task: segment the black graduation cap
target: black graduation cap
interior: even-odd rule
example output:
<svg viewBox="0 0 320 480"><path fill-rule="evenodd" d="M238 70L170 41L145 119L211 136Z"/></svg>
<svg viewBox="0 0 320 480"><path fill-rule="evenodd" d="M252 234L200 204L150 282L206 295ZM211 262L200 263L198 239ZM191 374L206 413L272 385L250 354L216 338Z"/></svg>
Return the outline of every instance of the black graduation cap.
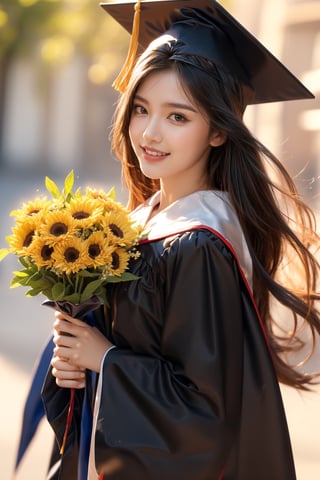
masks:
<svg viewBox="0 0 320 480"><path fill-rule="evenodd" d="M139 0L141 1L109 2L100 5L133 36L125 67L129 76L135 59L136 47L145 50L152 41L164 34L169 34L182 41L181 52L181 58L186 54L202 56L223 67L239 79L242 84L253 88L253 95L249 102L252 104L291 100L314 98L313 94L275 57L247 30L215 0ZM118 82L118 90L124 90Z"/></svg>

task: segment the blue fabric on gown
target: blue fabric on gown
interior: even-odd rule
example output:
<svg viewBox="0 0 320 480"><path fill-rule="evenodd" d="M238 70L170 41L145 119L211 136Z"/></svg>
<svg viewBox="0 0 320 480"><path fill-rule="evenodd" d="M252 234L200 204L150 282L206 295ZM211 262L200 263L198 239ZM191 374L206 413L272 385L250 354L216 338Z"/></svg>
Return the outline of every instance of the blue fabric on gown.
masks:
<svg viewBox="0 0 320 480"><path fill-rule="evenodd" d="M27 397L24 408L22 424L18 450L15 467L15 470L17 470L34 436L41 420L44 417L45 413L44 407L41 396L41 389L51 361L54 345L51 337L41 355L37 366L34 375Z"/></svg>
<svg viewBox="0 0 320 480"><path fill-rule="evenodd" d="M41 420L45 415L45 411L41 395L42 388L50 363L54 346L53 338L51 337L44 349L35 370L34 376L25 403L21 431L15 468L17 470L32 440L35 435ZM90 448L92 425L93 416L90 398L94 387L96 376L95 372L89 372L87 380L90 391L85 390L82 412L80 441L79 450L78 480L87 480L89 453L90 455ZM92 314L87 315L87 323L93 326L94 322L94 318Z"/></svg>

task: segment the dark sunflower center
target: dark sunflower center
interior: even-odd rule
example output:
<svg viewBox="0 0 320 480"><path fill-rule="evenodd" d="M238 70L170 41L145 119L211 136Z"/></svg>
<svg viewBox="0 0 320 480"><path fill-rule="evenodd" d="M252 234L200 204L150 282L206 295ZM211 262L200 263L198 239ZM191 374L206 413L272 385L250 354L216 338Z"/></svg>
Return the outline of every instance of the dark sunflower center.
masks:
<svg viewBox="0 0 320 480"><path fill-rule="evenodd" d="M41 250L41 255L42 259L46 261L50 259L53 252L53 248L47 245L44 245Z"/></svg>
<svg viewBox="0 0 320 480"><path fill-rule="evenodd" d="M120 259L119 255L115 252L113 252L111 256L112 256L112 268L113 270L117 270L119 268L120 264Z"/></svg>
<svg viewBox="0 0 320 480"><path fill-rule="evenodd" d="M89 256L94 259L95 258L99 256L101 252L101 249L99 245L97 244L91 244L88 249Z"/></svg>
<svg viewBox="0 0 320 480"><path fill-rule="evenodd" d="M79 211L77 212L76 212L72 215L74 219L79 220L85 219L89 217L90 216L89 213L88 213L84 211Z"/></svg>
<svg viewBox="0 0 320 480"><path fill-rule="evenodd" d="M116 236L120 238L123 238L124 236L124 234L122 230L115 224L110 224L109 227L112 233Z"/></svg>
<svg viewBox="0 0 320 480"><path fill-rule="evenodd" d="M80 255L80 253L76 248L72 247L68 247L65 251L64 253L64 257L67 262L69 263L73 263L77 261Z"/></svg>
<svg viewBox="0 0 320 480"><path fill-rule="evenodd" d="M68 228L67 225L62 222L56 222L51 226L50 231L51 234L57 237L65 234L68 232Z"/></svg>
<svg viewBox="0 0 320 480"><path fill-rule="evenodd" d="M29 247L32 241L34 234L34 230L33 230L27 234L25 238L23 243L23 247Z"/></svg>

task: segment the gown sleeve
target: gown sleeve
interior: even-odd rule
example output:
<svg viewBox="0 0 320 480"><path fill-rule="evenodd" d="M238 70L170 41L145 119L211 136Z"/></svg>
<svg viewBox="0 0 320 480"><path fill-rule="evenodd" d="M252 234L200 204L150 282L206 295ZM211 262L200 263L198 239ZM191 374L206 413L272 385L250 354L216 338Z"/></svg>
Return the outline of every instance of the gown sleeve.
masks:
<svg viewBox="0 0 320 480"><path fill-rule="evenodd" d="M130 346L113 349L105 358L100 378L101 390L100 402L96 408L97 420L95 438L95 457L97 470L113 480L204 480L221 478L228 457L237 437L241 412L241 397L243 366L243 313L239 280L232 256L220 240L207 233L190 232L173 239L162 254L161 267L157 273L161 278L161 291L148 293L155 296L154 304L164 304L160 311L162 327L159 351L151 355L147 352L133 350ZM136 287L136 303L148 301ZM130 323L130 310L126 320Z"/></svg>

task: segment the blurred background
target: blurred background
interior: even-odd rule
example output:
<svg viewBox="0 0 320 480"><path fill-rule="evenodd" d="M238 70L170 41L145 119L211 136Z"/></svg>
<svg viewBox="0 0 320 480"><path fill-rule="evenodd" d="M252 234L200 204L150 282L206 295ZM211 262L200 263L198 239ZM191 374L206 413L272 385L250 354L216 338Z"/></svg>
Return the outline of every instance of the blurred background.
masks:
<svg viewBox="0 0 320 480"><path fill-rule="evenodd" d="M93 185L108 189L115 184L119 200L126 202L126 193L121 185L120 166L110 152L109 137L116 97L111 85L125 57L129 36L106 14L95 0L5 0L0 3L0 218L1 246L5 246L4 237L10 233L11 220L8 213L26 200L34 198L44 191L44 176L49 176L59 184L70 170L74 169L77 186ZM320 100L320 0L229 0L220 2L270 49L317 97L313 100L248 107L245 121L256 136L280 158L295 178L300 192L309 205L319 214ZM39 298L27 299L22 289L9 290L11 273L15 266L9 257L0 266L0 380L1 384L0 433L0 480L12 479L23 407L35 362L51 332L52 314L43 307ZM302 395L283 387L283 393L297 466L298 480L320 480L320 391ZM16 476L17 480L44 480L53 436L43 422ZM314 360L315 366L320 359L319 353Z"/></svg>

